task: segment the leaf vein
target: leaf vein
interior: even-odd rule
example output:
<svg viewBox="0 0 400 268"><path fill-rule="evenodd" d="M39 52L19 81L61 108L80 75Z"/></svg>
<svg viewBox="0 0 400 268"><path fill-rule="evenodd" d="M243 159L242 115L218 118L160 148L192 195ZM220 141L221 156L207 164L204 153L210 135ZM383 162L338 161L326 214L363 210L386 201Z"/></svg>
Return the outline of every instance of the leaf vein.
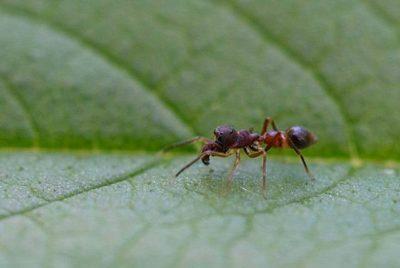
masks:
<svg viewBox="0 0 400 268"><path fill-rule="evenodd" d="M345 133L347 136L348 148L350 156L354 161L358 161L358 149L353 128L351 126L351 119L340 99L334 91L334 87L329 82L324 75L304 59L300 54L296 52L269 31L251 14L242 9L232 0L217 0L217 3L219 3L228 10L235 16L246 24L266 42L274 45L289 59L290 59L305 70L307 70L312 77L324 91L326 95L336 106L343 120L345 127Z"/></svg>
<svg viewBox="0 0 400 268"><path fill-rule="evenodd" d="M265 209L255 211L255 214L272 213L276 210L279 209L283 208L290 205L298 203L303 203L314 198L329 192L330 191L334 189L339 185L353 179L353 174L360 168L358 167L351 166L346 174L340 179L336 181L335 181L330 185L320 190L309 195L307 195L297 198L286 203L268 207Z"/></svg>
<svg viewBox="0 0 400 268"><path fill-rule="evenodd" d="M155 99L161 106L170 111L173 116L180 122L183 127L194 136L195 131L189 122L185 120L184 116L178 112L178 109L174 103L162 98L158 91L154 89L146 79L133 68L129 66L107 49L86 37L53 20L38 15L26 9L8 5L9 4L0 3L3 11L12 15L25 17L35 22L40 23L45 25L54 31L59 33L83 47L89 50L96 55L121 72L126 74L138 84L140 88Z"/></svg>
<svg viewBox="0 0 400 268"><path fill-rule="evenodd" d="M39 129L40 129L33 115L28 107L28 106L18 92L18 91L14 86L4 75L0 74L0 78L9 94L15 101L17 105L21 108L22 112L28 123L31 130L33 136L32 139L32 144L34 147L38 147L40 143L40 133Z"/></svg>
<svg viewBox="0 0 400 268"><path fill-rule="evenodd" d="M360 0L360 3L374 16L379 19L391 28L395 28L395 29L398 35L399 34L398 29L397 30L398 25L397 21L396 21L388 15L386 11L378 5L370 1L366 0Z"/></svg>
<svg viewBox="0 0 400 268"><path fill-rule="evenodd" d="M141 167L129 172L127 172L121 175L107 179L100 183L88 187L84 187L75 191L60 196L50 200L46 202L41 203L16 211L10 213L5 215L0 216L0 221L16 216L23 215L45 206L49 205L55 202L59 202L77 196L81 194L87 193L101 188L110 186L127 180L137 176L157 166L162 163L162 160L156 159L145 164Z"/></svg>

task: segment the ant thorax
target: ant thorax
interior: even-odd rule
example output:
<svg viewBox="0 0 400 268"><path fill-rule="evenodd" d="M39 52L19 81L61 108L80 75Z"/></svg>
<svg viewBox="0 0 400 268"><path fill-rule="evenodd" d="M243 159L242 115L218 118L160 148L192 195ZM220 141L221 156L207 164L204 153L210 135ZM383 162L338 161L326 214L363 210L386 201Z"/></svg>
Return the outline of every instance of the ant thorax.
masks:
<svg viewBox="0 0 400 268"><path fill-rule="evenodd" d="M262 138L266 144L270 145L271 147L278 148L288 148L290 147L285 133L281 131L268 131Z"/></svg>
<svg viewBox="0 0 400 268"><path fill-rule="evenodd" d="M250 146L259 139L260 135L256 133L253 133L248 130L241 130L237 132L237 138L235 144L231 147L234 148L241 148L245 147Z"/></svg>

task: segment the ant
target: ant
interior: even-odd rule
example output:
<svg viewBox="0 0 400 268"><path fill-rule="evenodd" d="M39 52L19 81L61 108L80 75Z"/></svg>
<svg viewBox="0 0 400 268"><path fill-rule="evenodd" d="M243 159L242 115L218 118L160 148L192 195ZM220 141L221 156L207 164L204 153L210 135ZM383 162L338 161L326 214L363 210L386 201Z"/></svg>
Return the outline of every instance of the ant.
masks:
<svg viewBox="0 0 400 268"><path fill-rule="evenodd" d="M233 127L226 125L218 126L214 131L215 141L204 137L197 137L181 142L173 144L165 148L164 151L196 142L201 142L204 144L199 155L176 173L175 177L179 176L182 172L201 159L204 164L208 165L210 160L210 156L227 157L235 154L236 158L227 178L229 186L231 185L234 173L239 165L240 159L240 148L251 158L262 156L262 182L263 196L266 196L267 181L266 180L266 156L268 151L272 148L292 148L300 158L306 172L313 181L315 177L312 175L300 150L310 146L317 141L317 137L312 133L306 129L300 126L294 126L289 128L285 131L280 131L272 118L268 117L264 121L261 134L255 133L251 130L242 130L236 131ZM273 131L266 131L271 123ZM262 148L263 142L267 147Z"/></svg>

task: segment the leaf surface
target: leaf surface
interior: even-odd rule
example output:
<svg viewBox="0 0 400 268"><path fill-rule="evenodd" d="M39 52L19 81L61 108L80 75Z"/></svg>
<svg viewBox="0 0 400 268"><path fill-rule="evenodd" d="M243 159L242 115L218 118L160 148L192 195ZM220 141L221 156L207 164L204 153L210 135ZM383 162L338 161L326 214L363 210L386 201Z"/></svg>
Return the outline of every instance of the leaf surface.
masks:
<svg viewBox="0 0 400 268"><path fill-rule="evenodd" d="M2 172L1 191L0 242L1 248L0 263L5 266L23 266L28 263L39 266L55 266L63 264L69 266L99 266L182 267L207 265L211 267L250 265L254 267L262 267L266 264L280 267L323 266L329 258L329 266L395 266L398 262L397 254L400 231L399 171L398 167L390 168L367 164L359 168L353 168L346 163L314 163L312 168L319 178L313 184L303 175L300 164L285 160L269 162L269 178L268 201L260 196L259 163L252 161L245 161L235 179L232 191L226 196L225 174L231 162L222 160L214 162L212 168L202 168L198 165L174 180L172 174L189 158L179 157L172 160L155 158L151 156L45 154L19 153L1 153L0 164Z"/></svg>

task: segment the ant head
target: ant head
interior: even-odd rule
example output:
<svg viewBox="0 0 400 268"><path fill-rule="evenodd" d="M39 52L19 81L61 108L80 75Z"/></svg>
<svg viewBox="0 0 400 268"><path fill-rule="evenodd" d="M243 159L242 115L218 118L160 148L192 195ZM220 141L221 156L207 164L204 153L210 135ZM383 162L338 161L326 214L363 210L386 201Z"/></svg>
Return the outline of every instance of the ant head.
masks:
<svg viewBox="0 0 400 268"><path fill-rule="evenodd" d="M286 130L286 134L298 149L302 149L308 147L313 144L317 142L317 137L312 133L306 129L300 126L294 126Z"/></svg>
<svg viewBox="0 0 400 268"><path fill-rule="evenodd" d="M217 142L221 144L222 146L227 147L228 147L236 142L238 135L237 131L232 127L231 126L223 125L218 127L214 130L214 134Z"/></svg>

